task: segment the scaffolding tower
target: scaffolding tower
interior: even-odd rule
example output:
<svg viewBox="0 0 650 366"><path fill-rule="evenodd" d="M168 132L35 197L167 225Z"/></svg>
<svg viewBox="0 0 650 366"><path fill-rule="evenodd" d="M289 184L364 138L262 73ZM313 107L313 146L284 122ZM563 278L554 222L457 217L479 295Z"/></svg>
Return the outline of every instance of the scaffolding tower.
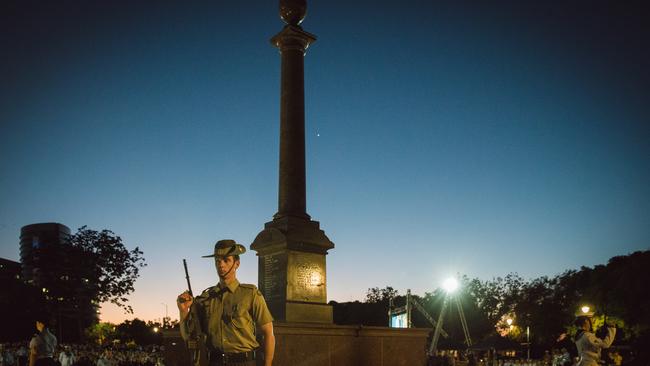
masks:
<svg viewBox="0 0 650 366"><path fill-rule="evenodd" d="M429 355L435 355L438 350L438 342L441 335L448 339L448 334L443 328L444 316L450 301L455 301L458 312L467 347L471 347L472 343L466 319L459 297L446 294L439 316L437 321L429 314L416 298L412 297L409 289L406 296L406 305L402 307L394 307L393 300L389 298L389 327L393 327L393 317L402 315L406 315L406 328L412 328L412 318L411 313L413 308L417 309L434 327L434 333L429 348Z"/></svg>

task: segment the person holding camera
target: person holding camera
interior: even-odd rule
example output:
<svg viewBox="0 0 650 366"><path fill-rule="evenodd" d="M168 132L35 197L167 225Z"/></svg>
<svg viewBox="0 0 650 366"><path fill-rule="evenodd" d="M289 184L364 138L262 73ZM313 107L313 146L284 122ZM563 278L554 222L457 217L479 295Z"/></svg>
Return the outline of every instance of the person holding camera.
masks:
<svg viewBox="0 0 650 366"><path fill-rule="evenodd" d="M599 366L599 362L601 357L601 350L610 347L614 340L616 332L616 327L612 324L607 324L607 334L604 339L598 338L592 331L592 324L590 316L578 316L574 323L578 328L578 332L576 333L575 342L579 357L579 361L577 366Z"/></svg>

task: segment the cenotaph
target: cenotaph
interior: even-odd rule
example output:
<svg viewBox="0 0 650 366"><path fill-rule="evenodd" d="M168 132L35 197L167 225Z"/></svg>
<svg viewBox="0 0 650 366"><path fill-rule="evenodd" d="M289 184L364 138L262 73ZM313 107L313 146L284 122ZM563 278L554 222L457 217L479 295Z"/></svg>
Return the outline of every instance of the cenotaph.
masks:
<svg viewBox="0 0 650 366"><path fill-rule="evenodd" d="M259 286L276 321L297 322L332 323L332 308L327 304L326 265L326 254L334 245L320 228L318 222L312 220L306 211L305 125L304 98L304 56L308 47L316 40L315 36L303 30L300 25L306 14L306 0L280 0L280 15L286 24L282 31L271 39L271 43L280 50L281 58L280 143L278 211L254 240L250 247L257 252L259 264Z"/></svg>
<svg viewBox="0 0 650 366"><path fill-rule="evenodd" d="M280 0L280 14L287 26L270 40L279 49L281 56L280 159L279 164L279 198L278 211L254 240L250 247L258 256L258 282L274 318L274 330L276 341L274 366L424 366L427 362L426 353L427 339L432 329L400 329L354 325L334 325L332 309L327 303L326 254L335 246L320 228L318 222L312 220L306 211L304 84L304 56L308 46L316 40L315 36L303 30L299 25L306 14L306 0ZM189 354L177 330L164 331L165 361L166 366L191 366ZM258 366L263 361L259 357Z"/></svg>

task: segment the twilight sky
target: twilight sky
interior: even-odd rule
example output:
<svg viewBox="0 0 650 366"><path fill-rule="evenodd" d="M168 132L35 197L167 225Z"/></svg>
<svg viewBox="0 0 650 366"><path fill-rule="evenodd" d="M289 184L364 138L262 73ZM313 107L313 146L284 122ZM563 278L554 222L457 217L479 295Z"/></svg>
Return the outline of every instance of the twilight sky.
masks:
<svg viewBox="0 0 650 366"><path fill-rule="evenodd" d="M531 278L604 263L611 257L650 248L650 13L634 2L554 1L310 1L304 29L318 36L305 59L308 212L337 246L328 256L328 300L362 300L368 287L391 285L404 294L408 287L418 294L433 290L446 275L458 273L486 280L512 272ZM147 320L163 317L166 303L170 316L176 317L175 296L186 288L181 259L187 258L195 292L217 282L212 260L199 258L211 252L214 241L231 237L248 246L277 209L277 168L279 125L279 53L267 41L282 28L275 1L222 1L188 2L142 1L8 1L0 6L0 257L19 260L19 227L32 223L58 222L71 227L109 228L122 237L129 248L140 246L148 263L129 300L136 314L124 315L113 306L102 307L102 319L117 322L136 316ZM253 251L243 255L240 281L257 284L257 261Z"/></svg>

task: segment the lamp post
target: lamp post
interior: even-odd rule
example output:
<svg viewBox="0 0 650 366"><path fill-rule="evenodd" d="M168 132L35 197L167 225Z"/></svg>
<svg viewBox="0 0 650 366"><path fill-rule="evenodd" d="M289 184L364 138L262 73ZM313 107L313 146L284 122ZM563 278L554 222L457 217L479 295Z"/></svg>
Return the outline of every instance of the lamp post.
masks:
<svg viewBox="0 0 650 366"><path fill-rule="evenodd" d="M444 317L444 313L446 309L450 295L458 288L458 281L454 278L449 278L444 281L442 286L446 293L436 326L434 332L433 338L429 350L429 356L435 356L437 352L437 344L441 333Z"/></svg>
<svg viewBox="0 0 650 366"><path fill-rule="evenodd" d="M530 360L530 328L528 325L526 328L527 346L527 360Z"/></svg>

